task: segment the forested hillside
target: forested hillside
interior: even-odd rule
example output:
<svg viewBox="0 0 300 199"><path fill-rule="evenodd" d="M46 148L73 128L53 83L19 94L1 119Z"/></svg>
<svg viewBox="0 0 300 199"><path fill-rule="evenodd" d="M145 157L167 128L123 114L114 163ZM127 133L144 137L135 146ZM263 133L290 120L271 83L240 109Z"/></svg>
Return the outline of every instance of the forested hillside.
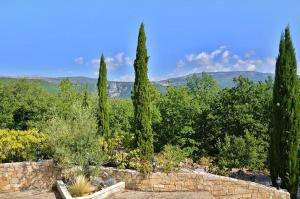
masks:
<svg viewBox="0 0 300 199"><path fill-rule="evenodd" d="M272 91L273 83L272 79L256 82L242 76L233 79L234 86L229 88L219 88L217 82L207 73L201 78L194 76L189 78L186 87L179 87L169 86L163 95L159 95L159 90L154 87L151 88L151 118L154 137L154 149L156 153L165 150L180 150L172 148L165 148L171 146L177 146L184 150L182 153L196 161L201 157L218 157L217 162L221 167L232 168L245 168L262 169L267 167L266 157L269 145L268 127L270 122ZM95 129L92 117L97 110L97 97L95 93L85 97L84 89L73 84L67 79L60 82L56 93L46 92L44 81L38 80L10 80L0 81L0 128L5 128L22 130L39 129L44 132L60 136L70 131L76 130L74 126L76 121L76 128L88 130ZM113 137L112 144L108 150L130 148L133 140L133 105L130 99L109 99L109 118L110 132ZM45 157L53 153L46 147L43 153ZM113 161L119 164L119 153ZM2 160L3 162L10 161L10 158L5 156ZM82 107L82 104L87 104L87 108ZM19 161L23 157L16 157ZM134 164L128 160L127 164ZM67 129L63 130L62 126Z"/></svg>
<svg viewBox="0 0 300 199"><path fill-rule="evenodd" d="M58 93L58 85L63 79L68 78L75 84L82 88L86 84L88 84L89 93L95 93L97 89L96 88L97 79L93 78L85 77L59 77L55 78L45 77L27 77L25 78L38 83L48 91L52 93ZM220 88L233 87L234 83L233 78L237 77L241 75L255 82L267 80L269 76L273 77L274 75L270 73L265 73L246 71L232 71L230 72L209 72L208 74L212 76L217 81ZM127 82L109 81L108 86L109 96L114 97L127 98L131 96L131 92L133 87L133 82ZM188 78L194 75L201 78L202 74L200 73L190 75L152 82L161 92L165 93L168 86L186 86ZM9 81L9 82L22 78L18 77L13 78L11 77L0 77L0 81L5 82Z"/></svg>

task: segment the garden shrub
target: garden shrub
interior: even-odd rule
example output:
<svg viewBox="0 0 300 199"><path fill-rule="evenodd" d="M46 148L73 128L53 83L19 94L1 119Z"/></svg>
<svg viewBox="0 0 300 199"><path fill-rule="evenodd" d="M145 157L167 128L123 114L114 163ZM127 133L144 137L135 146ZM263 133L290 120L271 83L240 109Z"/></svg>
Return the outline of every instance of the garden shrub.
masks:
<svg viewBox="0 0 300 199"><path fill-rule="evenodd" d="M212 164L212 159L211 158L207 156L205 156L201 157L198 161L198 164L202 166L202 167L209 168Z"/></svg>
<svg viewBox="0 0 300 199"><path fill-rule="evenodd" d="M42 133L35 129L31 130L22 131L20 130L16 130L0 129L0 162L2 163L20 161L24 161L35 160L44 156L47 152L48 146L46 140L47 136L43 133Z"/></svg>
<svg viewBox="0 0 300 199"><path fill-rule="evenodd" d="M140 156L139 149L129 150L129 145L125 144L130 142L128 139L128 137L121 133L116 133L113 137L108 139L104 139L104 137L99 137L98 142L99 148L103 149L104 153L108 155L107 157L107 161L109 165L113 165L116 166L121 169L133 169L138 170L141 166L141 160Z"/></svg>
<svg viewBox="0 0 300 199"><path fill-rule="evenodd" d="M266 161L266 154L264 154L263 150L258 140L246 130L244 136L230 136L226 135L223 142L219 140L217 144L219 151L219 166L231 169L234 168L238 168L259 169L263 169Z"/></svg>
<svg viewBox="0 0 300 199"><path fill-rule="evenodd" d="M44 130L46 134L47 132L50 147L51 147L53 153L53 157L58 163L62 167L66 168L74 166L81 166L82 169L89 168L88 165L97 165L101 164L106 160L106 156L102 149L99 147L98 142L99 137L97 134L97 124L96 119L92 111L87 108L82 107L80 102L75 102L70 108L69 113L69 117L62 117L56 116L49 120L47 125ZM83 171L84 174L89 173L88 171Z"/></svg>
<svg viewBox="0 0 300 199"><path fill-rule="evenodd" d="M178 168L180 162L184 161L188 156L189 155L186 151L182 149L178 146L169 145L165 145L163 151L156 157L157 159L158 166L162 167L164 172L168 173L174 171Z"/></svg>
<svg viewBox="0 0 300 199"><path fill-rule="evenodd" d="M148 160L141 160L139 163L138 168L137 166L137 170L145 175L147 175L151 173L153 168L152 169L152 165L150 161Z"/></svg>

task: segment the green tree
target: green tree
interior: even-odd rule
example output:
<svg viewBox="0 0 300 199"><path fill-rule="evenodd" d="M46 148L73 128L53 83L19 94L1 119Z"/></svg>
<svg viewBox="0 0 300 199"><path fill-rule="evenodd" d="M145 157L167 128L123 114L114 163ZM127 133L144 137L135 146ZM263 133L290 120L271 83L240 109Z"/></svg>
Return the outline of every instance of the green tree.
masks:
<svg viewBox="0 0 300 199"><path fill-rule="evenodd" d="M134 131L137 147L140 149L141 155L145 160L151 160L153 157L153 137L151 121L151 104L150 87L150 83L148 77L148 60L149 58L147 54L146 41L146 37L144 29L144 24L142 23L140 27L138 39L138 43L136 53L136 58L134 62L135 75L135 79L132 99L134 107Z"/></svg>
<svg viewBox="0 0 300 199"><path fill-rule="evenodd" d="M214 79L207 73L203 72L201 78L200 78L195 75L194 75L188 79L187 86L191 94L199 101L197 102L203 105L203 108L209 108L209 106L217 95L219 90L218 86L218 82Z"/></svg>
<svg viewBox="0 0 300 199"><path fill-rule="evenodd" d="M201 77L194 75L188 79L187 86L190 94L192 98L190 104L194 104L198 107L198 111L195 113L194 120L193 128L196 133L194 138L198 145L198 149L194 155L195 156L205 156L213 154L212 151L216 151L214 144L214 142L217 138L218 133L209 133L214 132L213 130L215 122L214 118L212 114L212 106L217 100L219 96L219 90L217 81L213 77L206 73L202 73ZM195 111L196 109L192 109Z"/></svg>
<svg viewBox="0 0 300 199"><path fill-rule="evenodd" d="M89 103L88 105L88 84L85 84L83 92L83 99L82 106L84 107L88 107Z"/></svg>
<svg viewBox="0 0 300 199"><path fill-rule="evenodd" d="M7 85L5 85L0 82L0 128L7 128L13 124L13 115L15 103L13 103L13 97L10 92Z"/></svg>
<svg viewBox="0 0 300 199"><path fill-rule="evenodd" d="M98 84L97 82L98 88L98 103L99 107L98 114L98 133L106 138L110 137L109 136L109 116L108 94L107 85L108 87L107 80L107 74L106 65L103 54L101 56L99 73Z"/></svg>
<svg viewBox="0 0 300 199"><path fill-rule="evenodd" d="M199 111L199 105L194 101L187 88L183 87L169 87L167 91L166 95L162 96L157 105L159 109L161 116L161 121L159 125L154 129L156 130L155 137L155 147L157 152L163 149L164 145L168 144L173 145L177 145L183 148L188 148L190 152L192 152L197 149L197 144L195 138L195 129L193 128L195 125L197 115Z"/></svg>
<svg viewBox="0 0 300 199"><path fill-rule="evenodd" d="M111 134L114 138L116 134L121 134L125 137L129 139L133 136L131 131L132 127L133 115L133 106L131 100L127 99L112 99L110 102L111 106L109 111L110 117L109 115L110 124L110 128ZM129 146L125 146L128 147L129 149Z"/></svg>
<svg viewBox="0 0 300 199"><path fill-rule="evenodd" d="M208 154L213 156L218 155L215 145L218 138L223 139L225 134L239 136L244 136L247 129L260 143L258 145L263 146L265 155L267 153L269 146L269 137L268 128L270 121L271 114L270 113L270 108L272 97L272 80L270 79L265 82L255 82L241 76L234 79L235 85L234 87L221 90L215 102L211 104L211 108L208 113L207 116L202 119L203 123L201 123L199 130L201 136L198 141L202 141L201 148L204 148L208 150Z"/></svg>
<svg viewBox="0 0 300 199"><path fill-rule="evenodd" d="M63 117L67 118L71 116L70 112L70 108L74 102L78 100L80 97L80 93L79 93L77 88L76 85L73 84L70 79L66 78L62 80L59 85L59 90L57 98L57 103L55 109L57 110L54 112L62 117Z"/></svg>
<svg viewBox="0 0 300 199"><path fill-rule="evenodd" d="M0 123L1 128L8 128L13 129L26 130L32 128L36 128L40 129L42 124L47 120L52 113L51 112L54 103L53 97L45 90L41 86L38 81L27 80L22 78L21 80L17 80L8 82L0 86Z"/></svg>
<svg viewBox="0 0 300 199"><path fill-rule="evenodd" d="M257 139L247 131L246 131L244 136L230 136L226 134L222 143L219 139L217 146L219 153L218 157L219 159L219 164L221 167L225 167L230 169L235 168L242 168L261 169L264 167L264 163L260 157L262 148L259 147ZM266 157L263 158L266 160Z"/></svg>
<svg viewBox="0 0 300 199"><path fill-rule="evenodd" d="M299 99L297 69L297 64L295 52L290 34L289 26L287 27L281 37L279 47L279 52L276 63L275 80L273 94L273 114L272 127L270 130L271 139L270 146L270 169L273 185L276 185L276 179L279 175L282 179L282 187L288 190L291 194L291 198L295 199L297 196L298 180L299 176L298 163L299 129Z"/></svg>

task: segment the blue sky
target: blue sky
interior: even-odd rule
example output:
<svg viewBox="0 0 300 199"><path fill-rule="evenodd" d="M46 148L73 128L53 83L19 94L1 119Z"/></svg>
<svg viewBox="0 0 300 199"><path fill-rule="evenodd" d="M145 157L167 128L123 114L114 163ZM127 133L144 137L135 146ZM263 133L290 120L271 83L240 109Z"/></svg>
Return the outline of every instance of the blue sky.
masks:
<svg viewBox="0 0 300 199"><path fill-rule="evenodd" d="M149 75L151 80L155 80L184 75L195 72L212 71L253 70L263 72L274 72L274 64L278 49L278 44L281 32L288 23L290 25L296 51L300 53L300 0L168 0L153 0L149 1L133 0L71 0L42 0L0 0L0 75L11 76L20 75L55 76L83 76L96 77L101 53L105 54L108 67L108 76L110 80L121 80L128 81L133 79L134 73L132 63L134 59L139 25L143 21L146 28L148 52L150 57L149 66Z"/></svg>

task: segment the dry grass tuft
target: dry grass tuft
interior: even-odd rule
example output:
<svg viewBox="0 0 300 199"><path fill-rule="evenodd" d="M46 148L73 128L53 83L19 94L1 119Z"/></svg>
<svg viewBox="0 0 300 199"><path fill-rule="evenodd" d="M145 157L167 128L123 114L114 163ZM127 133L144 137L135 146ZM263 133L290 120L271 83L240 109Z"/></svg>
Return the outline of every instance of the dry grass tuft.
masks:
<svg viewBox="0 0 300 199"><path fill-rule="evenodd" d="M77 197L86 195L94 191L95 191L95 187L91 185L89 181L82 175L76 177L75 181L69 188L70 194L73 196Z"/></svg>

